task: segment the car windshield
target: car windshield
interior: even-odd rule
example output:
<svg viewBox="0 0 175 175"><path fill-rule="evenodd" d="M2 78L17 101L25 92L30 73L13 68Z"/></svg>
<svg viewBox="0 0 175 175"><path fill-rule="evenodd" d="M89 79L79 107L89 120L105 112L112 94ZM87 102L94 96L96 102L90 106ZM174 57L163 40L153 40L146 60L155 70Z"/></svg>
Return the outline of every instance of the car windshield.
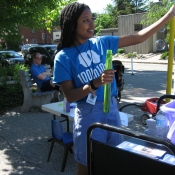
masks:
<svg viewBox="0 0 175 175"><path fill-rule="evenodd" d="M52 45L48 46L43 47L48 51L51 56L53 56L53 55L55 51L57 46L55 45Z"/></svg>
<svg viewBox="0 0 175 175"><path fill-rule="evenodd" d="M47 51L50 50L56 50L56 45L52 45L50 46L44 46L44 47Z"/></svg>

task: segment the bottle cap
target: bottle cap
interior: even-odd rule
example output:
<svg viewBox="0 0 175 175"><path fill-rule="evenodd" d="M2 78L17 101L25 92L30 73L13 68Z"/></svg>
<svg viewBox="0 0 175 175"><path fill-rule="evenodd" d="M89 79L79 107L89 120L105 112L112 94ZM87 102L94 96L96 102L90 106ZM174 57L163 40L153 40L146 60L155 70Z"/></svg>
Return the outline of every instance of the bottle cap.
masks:
<svg viewBox="0 0 175 175"><path fill-rule="evenodd" d="M107 54L112 54L112 50L107 50Z"/></svg>
<svg viewBox="0 0 175 175"><path fill-rule="evenodd" d="M110 58L111 55L112 57L112 50L107 50L106 58L108 58L106 59Z"/></svg>

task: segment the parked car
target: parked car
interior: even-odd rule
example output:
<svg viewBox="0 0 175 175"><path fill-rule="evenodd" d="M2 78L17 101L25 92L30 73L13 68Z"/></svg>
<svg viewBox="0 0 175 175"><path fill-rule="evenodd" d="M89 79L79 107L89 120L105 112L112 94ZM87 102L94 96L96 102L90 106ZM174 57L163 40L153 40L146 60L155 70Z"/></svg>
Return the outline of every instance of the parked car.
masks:
<svg viewBox="0 0 175 175"><path fill-rule="evenodd" d="M22 55L24 56L27 52L30 47L34 46L38 46L38 44L26 44L22 46L21 51Z"/></svg>
<svg viewBox="0 0 175 175"><path fill-rule="evenodd" d="M57 47L57 45L41 45L41 47L45 48L50 55L52 58L54 54Z"/></svg>
<svg viewBox="0 0 175 175"><path fill-rule="evenodd" d="M27 52L24 56L25 64L31 66L32 62L31 56L32 54L37 52L41 54L42 58L42 64L47 64L51 66L52 69L54 63L54 59L53 57L56 49L56 45L37 45L39 46L34 46L29 48Z"/></svg>
<svg viewBox="0 0 175 175"><path fill-rule="evenodd" d="M24 59L21 55L14 51L0 51L0 62L2 66L3 67L16 64L24 64Z"/></svg>

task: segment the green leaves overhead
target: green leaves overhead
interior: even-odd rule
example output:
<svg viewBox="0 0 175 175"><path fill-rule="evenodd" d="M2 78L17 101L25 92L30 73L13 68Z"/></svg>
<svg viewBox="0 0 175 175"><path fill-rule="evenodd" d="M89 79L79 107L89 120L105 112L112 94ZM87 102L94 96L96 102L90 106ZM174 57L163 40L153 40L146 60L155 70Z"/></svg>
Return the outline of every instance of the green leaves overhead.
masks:
<svg viewBox="0 0 175 175"><path fill-rule="evenodd" d="M107 28L109 28L114 27L113 22L114 18L110 15L108 14L99 14L95 21L95 27L96 25L95 31L96 35L100 35L100 29Z"/></svg>
<svg viewBox="0 0 175 175"><path fill-rule="evenodd" d="M149 1L145 0L113 0L113 4L107 4L107 5L105 9L103 14L99 14L95 15L97 16L95 23L96 28L95 29L96 35L100 35L100 29L104 28L117 27L118 25L118 16L123 15L125 15L137 13L141 13L147 11L149 7Z"/></svg>
<svg viewBox="0 0 175 175"><path fill-rule="evenodd" d="M156 4L152 2L151 4L150 2L149 10L147 12L149 13L146 13L143 17L142 24L146 24L149 25L155 22L159 19L169 10L170 6L170 0L163 0L159 3L156 3Z"/></svg>
<svg viewBox="0 0 175 175"><path fill-rule="evenodd" d="M155 22L163 16L169 9L171 5L172 0L162 0L162 1L155 4L156 3L151 2L149 8L148 13L146 13L143 17L142 21L141 22L142 24L149 25ZM168 24L167 22L166 27L167 30L165 31L166 37L165 41L168 43L169 41L169 36L170 38L169 34L168 29L169 31L169 22Z"/></svg>
<svg viewBox="0 0 175 175"><path fill-rule="evenodd" d="M18 31L18 25L22 25L28 28L32 28L39 29L46 28L50 31L52 27L52 23L58 18L60 12L65 5L69 3L75 1L73 0L1 0L0 7L0 18L1 16L0 23L0 37L1 39L4 35L9 33L14 34Z"/></svg>

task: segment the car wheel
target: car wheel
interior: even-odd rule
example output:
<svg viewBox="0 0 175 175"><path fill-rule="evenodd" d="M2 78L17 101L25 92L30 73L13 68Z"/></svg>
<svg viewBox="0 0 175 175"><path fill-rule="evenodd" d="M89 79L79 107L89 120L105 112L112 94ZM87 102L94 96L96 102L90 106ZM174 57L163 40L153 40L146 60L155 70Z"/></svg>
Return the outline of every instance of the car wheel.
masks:
<svg viewBox="0 0 175 175"><path fill-rule="evenodd" d="M30 54L26 54L24 57L24 61L26 65L29 65L29 60L31 57L31 55Z"/></svg>

